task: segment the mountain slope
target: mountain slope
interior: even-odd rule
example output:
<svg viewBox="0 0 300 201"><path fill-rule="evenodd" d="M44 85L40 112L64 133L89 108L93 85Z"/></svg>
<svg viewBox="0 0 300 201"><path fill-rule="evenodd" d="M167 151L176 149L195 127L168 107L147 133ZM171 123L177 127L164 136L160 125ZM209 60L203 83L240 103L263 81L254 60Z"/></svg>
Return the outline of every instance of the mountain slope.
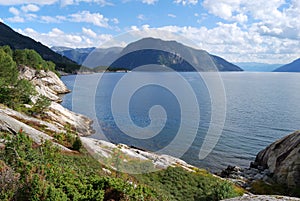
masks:
<svg viewBox="0 0 300 201"><path fill-rule="evenodd" d="M73 61L74 61L81 65L89 54L95 49L94 47L88 48L76 48L76 49L65 47L61 47L53 46L55 47L51 47L51 50L55 51L55 52L72 60Z"/></svg>
<svg viewBox="0 0 300 201"><path fill-rule="evenodd" d="M167 66L177 71L242 71L242 69L218 56L212 55L203 50L198 50L184 45L175 41L164 41L160 39L149 38L145 38L138 41L134 42L130 44L122 50L118 59L111 64L109 69L112 70L122 69L131 70L139 66L150 64L155 64L160 65Z"/></svg>
<svg viewBox="0 0 300 201"><path fill-rule="evenodd" d="M265 63L249 62L239 62L234 64L236 65L242 68L242 69L246 71L257 72L271 72L282 65L283 64L269 64Z"/></svg>
<svg viewBox="0 0 300 201"><path fill-rule="evenodd" d="M79 70L79 65L74 62L66 57L60 55L60 54L56 53L46 46L41 43L34 40L29 37L20 34L16 32L8 26L1 22L0 23L0 46L7 45L8 45L13 49L33 49L41 55L43 59L53 61L56 65L57 70L60 70L68 72L75 72L78 68Z"/></svg>
<svg viewBox="0 0 300 201"><path fill-rule="evenodd" d="M282 66L274 70L274 72L300 72L300 58L298 59L297 59L290 63Z"/></svg>
<svg viewBox="0 0 300 201"><path fill-rule="evenodd" d="M119 54L122 50L123 48L119 47L101 48L93 48L95 47L89 48L78 48L74 49L66 47L52 47L51 49L56 52L64 56L65 56L81 65L83 65L90 68L94 68L100 66L109 66L112 62L118 58Z"/></svg>

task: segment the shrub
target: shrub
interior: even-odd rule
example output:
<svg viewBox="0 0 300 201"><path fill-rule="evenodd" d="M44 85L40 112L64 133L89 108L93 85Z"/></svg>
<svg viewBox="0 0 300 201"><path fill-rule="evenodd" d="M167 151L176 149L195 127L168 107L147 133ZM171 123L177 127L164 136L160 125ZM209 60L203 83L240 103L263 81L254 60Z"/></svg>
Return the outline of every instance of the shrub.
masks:
<svg viewBox="0 0 300 201"><path fill-rule="evenodd" d="M72 149L78 151L79 151L82 146L82 141L81 143L80 137L77 136L74 141L72 145Z"/></svg>

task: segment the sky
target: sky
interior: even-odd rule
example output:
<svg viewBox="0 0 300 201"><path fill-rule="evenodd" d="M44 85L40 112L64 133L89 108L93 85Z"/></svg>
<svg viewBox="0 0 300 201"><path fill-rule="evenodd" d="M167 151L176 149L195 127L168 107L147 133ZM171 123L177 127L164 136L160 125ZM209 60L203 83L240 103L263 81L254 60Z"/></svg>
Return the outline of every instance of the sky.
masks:
<svg viewBox="0 0 300 201"><path fill-rule="evenodd" d="M106 42L132 31L143 33L148 36L161 37L167 40L169 34L153 34L155 30L174 33L193 42L194 47L205 50L212 54L218 55L231 62L258 62L274 64L283 64L288 63L300 57L300 0L294 0L166 0L39 0L0 0L0 20L22 34L30 37L50 47L55 46L63 46L75 48L90 47L104 47ZM130 41L119 41L112 46L124 46Z"/></svg>

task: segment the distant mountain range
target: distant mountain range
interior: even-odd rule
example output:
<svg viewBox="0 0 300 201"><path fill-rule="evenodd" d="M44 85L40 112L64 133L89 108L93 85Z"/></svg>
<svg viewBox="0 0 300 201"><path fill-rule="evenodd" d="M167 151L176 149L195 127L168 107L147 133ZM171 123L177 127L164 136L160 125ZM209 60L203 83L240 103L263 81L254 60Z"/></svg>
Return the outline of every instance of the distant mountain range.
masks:
<svg viewBox="0 0 300 201"><path fill-rule="evenodd" d="M51 49L87 67L94 68L98 66L109 66L109 70L117 70L121 69L126 70L131 70L139 66L150 64L155 64L169 67L177 71L195 71L196 69L200 71L214 71L217 69L220 71L243 71L242 69L220 57L210 54L203 50L198 50L184 45L175 41L166 41L159 39L149 38L145 38L132 43L131 43L124 48L119 47L115 47L104 49L95 49L91 48L77 49L73 49L61 47L54 47Z"/></svg>
<svg viewBox="0 0 300 201"><path fill-rule="evenodd" d="M258 72L271 72L277 68L283 65L281 64L268 64L264 63L250 62L241 62L237 63L233 63L236 65L240 67L245 71Z"/></svg>
<svg viewBox="0 0 300 201"><path fill-rule="evenodd" d="M80 66L75 62L66 57L60 55L41 43L34 40L26 36L20 34L16 32L8 26L1 22L0 23L0 46L7 45L8 45L13 49L33 49L41 55L43 59L52 61L56 64L57 70L60 70L71 73L74 72L79 69Z"/></svg>
<svg viewBox="0 0 300 201"><path fill-rule="evenodd" d="M300 72L300 58L298 59L297 59L290 63L282 66L274 70L274 72Z"/></svg>

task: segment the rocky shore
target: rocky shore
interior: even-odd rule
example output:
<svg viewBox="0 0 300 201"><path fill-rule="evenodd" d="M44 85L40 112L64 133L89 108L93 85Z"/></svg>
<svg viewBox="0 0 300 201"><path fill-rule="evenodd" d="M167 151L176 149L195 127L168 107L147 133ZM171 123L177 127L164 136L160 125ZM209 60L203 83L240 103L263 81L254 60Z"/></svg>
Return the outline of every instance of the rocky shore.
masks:
<svg viewBox="0 0 300 201"><path fill-rule="evenodd" d="M82 115L70 111L59 104L62 100L59 95L70 92L64 84L54 72L38 71L25 66L20 67L20 78L29 80L35 87L39 94L47 97L52 101L43 118L29 116L11 109L3 105L0 105L0 131L5 131L14 134L21 130L25 131L38 145L45 140L49 140L53 141L55 145L66 151L72 152L72 150L57 143L53 137L48 133L67 133L67 128L77 133L86 149L98 160L110 166L112 169L124 171L128 173L143 173L137 171L146 171L156 169L163 169L172 166L179 166L189 171L195 171L196 167L188 164L186 162L168 155L161 155L141 150L121 144L118 145L108 142L85 137L91 135L94 131L91 126L92 122L90 119ZM244 169L234 166L230 166L217 175L230 181L247 190L251 190L252 184L257 181L261 181L267 183L278 183L291 188L300 187L300 132L298 131L287 136L275 142L260 152L257 156L255 161L249 167ZM300 200L287 197L278 197L248 195L234 200ZM128 164L140 164L140 167L134 166L132 170L128 168ZM124 162L122 167L115 164L119 164L120 160ZM151 169L136 169L146 167ZM4 146L3 142L0 142L0 146ZM32 97L34 102L36 97Z"/></svg>
<svg viewBox="0 0 300 201"><path fill-rule="evenodd" d="M254 162L251 163L249 168L243 169L236 166L229 166L219 174L221 177L228 178L243 187L248 188L250 184L254 181L261 180L265 182L275 182L286 186L292 188L296 187L300 187L300 131L295 132L273 143L263 150L258 153Z"/></svg>
<svg viewBox="0 0 300 201"><path fill-rule="evenodd" d="M258 153L254 162L251 163L249 168L242 168L235 166L229 166L224 170L218 174L220 177L225 178L231 181L237 185L249 191L256 191L253 187L258 181L271 188L273 185L278 186L278 185L286 189L280 189L284 191L288 189L295 189L293 190L296 194L296 190L300 195L300 131L295 132L282 138L271 144L263 150ZM239 198L229 200L267 200L271 201L276 200L300 200L300 199L296 198L287 197L279 196L246 196ZM272 190L276 192L276 188Z"/></svg>
<svg viewBox="0 0 300 201"><path fill-rule="evenodd" d="M268 169L256 168L248 167L250 168L244 168L244 169L237 166L229 166L221 172L216 174L223 178L225 178L231 181L237 185L247 190L251 190L251 187L252 183L256 181L273 182L272 175L270 171Z"/></svg>

